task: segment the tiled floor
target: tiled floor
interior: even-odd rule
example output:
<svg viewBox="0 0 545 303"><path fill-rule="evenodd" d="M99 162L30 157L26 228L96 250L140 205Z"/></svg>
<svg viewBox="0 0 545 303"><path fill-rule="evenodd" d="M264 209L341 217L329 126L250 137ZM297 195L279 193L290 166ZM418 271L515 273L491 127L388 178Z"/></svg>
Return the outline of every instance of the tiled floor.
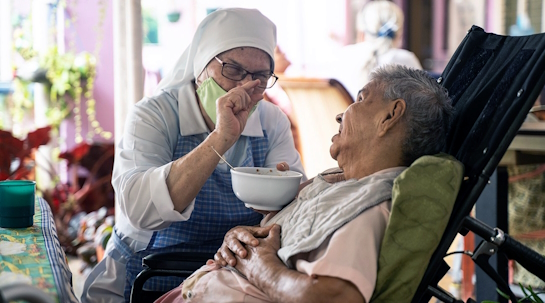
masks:
<svg viewBox="0 0 545 303"><path fill-rule="evenodd" d="M81 295L86 275L80 272L83 265L83 261L82 261L76 257L72 256L68 256L68 264L70 269L72 273L72 279L74 292L77 298L79 299Z"/></svg>

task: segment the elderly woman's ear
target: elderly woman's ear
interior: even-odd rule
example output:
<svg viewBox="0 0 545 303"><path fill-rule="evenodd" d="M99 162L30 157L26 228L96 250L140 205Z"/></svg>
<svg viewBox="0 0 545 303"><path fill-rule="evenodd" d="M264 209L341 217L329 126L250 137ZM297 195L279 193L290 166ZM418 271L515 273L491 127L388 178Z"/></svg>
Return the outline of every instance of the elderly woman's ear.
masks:
<svg viewBox="0 0 545 303"><path fill-rule="evenodd" d="M389 101L386 107L387 111L382 120L380 125L379 136L384 136L389 132L400 126L402 122L402 118L405 114L406 108L406 104L405 100L401 99L397 99L392 101Z"/></svg>

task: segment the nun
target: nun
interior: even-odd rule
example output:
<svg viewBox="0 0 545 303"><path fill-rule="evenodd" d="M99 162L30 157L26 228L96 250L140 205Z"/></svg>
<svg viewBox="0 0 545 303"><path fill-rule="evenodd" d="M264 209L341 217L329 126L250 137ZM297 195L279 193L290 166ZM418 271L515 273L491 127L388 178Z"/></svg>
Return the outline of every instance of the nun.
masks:
<svg viewBox="0 0 545 303"><path fill-rule="evenodd" d="M142 269L142 258L152 253L163 252L216 252L221 245L226 232L236 225L258 225L264 215L248 208L233 194L229 167L217 156L216 151L234 166L276 167L281 170L292 170L304 173L300 157L295 147L288 118L277 106L262 100L264 92L275 84L277 78L274 74L274 51L276 44L276 26L256 9L229 8L218 10L208 15L199 25L190 44L170 72L159 84L154 96L144 98L133 107L127 117L123 136L117 145L112 180L116 196L116 223L112 237L108 243L104 259L95 267L86 280L81 298L81 302L128 302L132 285L136 276ZM172 278L157 278L149 281L145 286L153 290L166 291L179 285L180 281Z"/></svg>

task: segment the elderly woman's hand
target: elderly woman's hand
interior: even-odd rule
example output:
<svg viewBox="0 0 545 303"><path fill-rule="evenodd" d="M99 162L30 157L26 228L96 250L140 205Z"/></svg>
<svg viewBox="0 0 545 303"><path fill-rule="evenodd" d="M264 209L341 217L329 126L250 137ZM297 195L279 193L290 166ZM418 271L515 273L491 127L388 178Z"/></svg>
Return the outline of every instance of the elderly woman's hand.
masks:
<svg viewBox="0 0 545 303"><path fill-rule="evenodd" d="M282 261L278 258L277 253L280 248L281 241L280 239L281 229L279 225L273 224L270 228L269 232L267 236L258 240L259 244L258 245L248 246L248 253L246 258L236 258L239 259L235 268L244 275L251 281L259 280L259 276L264 273L271 270L271 265L275 264L284 267Z"/></svg>
<svg viewBox="0 0 545 303"><path fill-rule="evenodd" d="M258 94L259 88L256 87L261 82L258 80L253 80L232 89L227 94L217 99L217 119L216 130L226 141L233 143L237 140L244 129L249 115L254 106L256 106L257 102L262 99L262 92Z"/></svg>
<svg viewBox="0 0 545 303"><path fill-rule="evenodd" d="M214 256L214 260L218 263L223 266L229 265L234 266L238 263L234 254L243 259L248 255L245 245L252 247L259 245L259 240L256 238L263 238L268 236L272 226L265 227L251 226L237 226L228 231L224 237L224 241L222 245Z"/></svg>

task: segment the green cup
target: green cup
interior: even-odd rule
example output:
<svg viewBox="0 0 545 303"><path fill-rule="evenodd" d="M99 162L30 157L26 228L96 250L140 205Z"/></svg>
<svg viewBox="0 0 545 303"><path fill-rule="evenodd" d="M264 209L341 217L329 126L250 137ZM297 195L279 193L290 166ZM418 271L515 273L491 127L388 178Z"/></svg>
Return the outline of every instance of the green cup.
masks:
<svg viewBox="0 0 545 303"><path fill-rule="evenodd" d="M23 228L33 226L33 219L35 208L35 191L36 185L34 181L20 180L8 180L6 181L0 181L0 227L9 228Z"/></svg>

